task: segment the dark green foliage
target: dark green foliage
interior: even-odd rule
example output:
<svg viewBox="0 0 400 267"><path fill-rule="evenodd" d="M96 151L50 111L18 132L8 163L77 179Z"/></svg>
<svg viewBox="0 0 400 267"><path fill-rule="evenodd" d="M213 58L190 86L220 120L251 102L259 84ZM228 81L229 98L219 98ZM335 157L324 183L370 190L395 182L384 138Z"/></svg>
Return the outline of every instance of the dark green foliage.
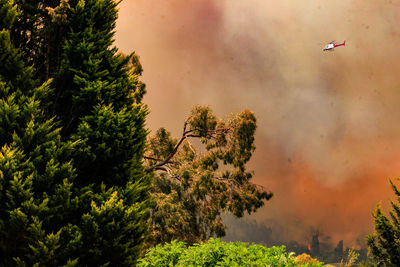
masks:
<svg viewBox="0 0 400 267"><path fill-rule="evenodd" d="M117 16L117 2L109 0L88 0L78 2L75 6L71 5L68 24L60 68L55 77L55 94L53 105L49 112L53 112L61 121L63 140L70 140L77 143L73 158L77 176L74 184L80 189L83 204L79 209L90 213L74 219L79 223L84 223L79 227L81 236L80 245L74 253L79 254L79 264L101 265L108 262L112 265L132 265L138 257L147 227L149 194L150 181L142 166L142 162L147 131L143 128L147 110L138 102L138 95L143 94L144 87L137 78L141 73L140 65L135 63L135 55L125 56L117 54L117 49L112 47L115 23Z"/></svg>
<svg viewBox="0 0 400 267"><path fill-rule="evenodd" d="M81 118L92 114L94 107L100 104L105 107L111 105L118 112L125 108L127 112L139 113L140 109L132 107L135 102L134 94L140 89L136 76L141 73L130 72L129 65L134 55L125 57L117 54L117 48L112 48L115 23L117 16L116 1L87 1L81 1L71 10L69 28L64 47L60 69L56 76L56 97L54 105L55 112L62 121L64 135L68 136L76 130ZM142 123L138 118L137 123Z"/></svg>
<svg viewBox="0 0 400 267"><path fill-rule="evenodd" d="M0 265L55 266L64 265L103 266L133 266L137 260L147 230L150 178L145 172L142 163L147 131L143 128L147 110L139 103L144 93L144 85L137 79L142 70L136 56L118 55L116 49L111 47L117 12L117 2L112 0L60 1L11 1L0 0L0 89ZM63 36L54 34L58 30Z"/></svg>
<svg viewBox="0 0 400 267"><path fill-rule="evenodd" d="M123 109L117 113L112 106L97 105L94 109L92 115L85 116L77 129L77 133L72 136L73 140L82 141L78 147L75 161L79 166L78 173L87 179L78 182L83 184L98 183L102 182L108 185L125 185L128 177L133 177L142 173L141 160L143 156L144 140L146 133L143 127L145 112L141 111L139 107L133 110Z"/></svg>
<svg viewBox="0 0 400 267"><path fill-rule="evenodd" d="M147 133L144 127L146 110L137 100L137 94L143 94L144 87L138 80L141 70L136 69L139 65L135 64L133 55L125 57L116 53L117 49L112 47L115 23L117 16L117 2L109 0L89 0L78 2L69 12L69 29L66 34L60 68L55 78L55 99L52 110L61 121L63 139L78 142L73 158L77 176L74 183L80 189L83 205L83 211L90 212L77 219L82 236L81 245L75 252L79 255L79 264L101 265L108 262L112 265L131 265L137 259L147 226L147 208L149 199L148 190L150 186L149 176L145 175L142 163L145 141Z"/></svg>
<svg viewBox="0 0 400 267"><path fill-rule="evenodd" d="M20 49L23 60L28 66L35 65L35 76L42 82L53 76L60 63L60 58L64 38L67 27L67 21L58 19L60 13L64 13L64 17L67 16L69 3L74 4L77 0L13 0L17 4L17 8L20 14L14 24L11 30L12 34L12 39L15 46Z"/></svg>
<svg viewBox="0 0 400 267"><path fill-rule="evenodd" d="M400 266L400 196L400 192L396 185L390 180L390 183L394 191L396 196L399 203L391 202L392 209L389 213L390 217L386 216L382 211L380 206L378 206L373 214L375 221L375 232L367 237L367 243L374 260L380 265L391 266Z"/></svg>
<svg viewBox="0 0 400 267"><path fill-rule="evenodd" d="M12 23L17 15L17 8L11 1L0 1L1 11L5 19L1 20L0 45L0 58L3 64L0 65L0 211L0 264L8 266L18 263L38 263L42 265L60 265L55 256L64 220L68 215L68 203L70 202L71 186L74 176L73 168L69 158L74 145L70 142L62 142L59 131L52 120L45 120L42 115L41 97L47 96L50 84L46 83L35 89L32 69L25 66L18 51L11 42L10 33Z"/></svg>
<svg viewBox="0 0 400 267"><path fill-rule="evenodd" d="M261 245L249 245L241 242L229 243L222 242L218 239L210 239L208 242L194 245L190 247L186 247L185 243L174 241L171 244L159 245L149 250L145 257L139 261L138 266L210 266L260 266L283 267L298 266L295 262L294 253L287 253L284 246L267 248ZM323 266L319 261L312 264L303 264L300 266L312 266L316 267Z"/></svg>

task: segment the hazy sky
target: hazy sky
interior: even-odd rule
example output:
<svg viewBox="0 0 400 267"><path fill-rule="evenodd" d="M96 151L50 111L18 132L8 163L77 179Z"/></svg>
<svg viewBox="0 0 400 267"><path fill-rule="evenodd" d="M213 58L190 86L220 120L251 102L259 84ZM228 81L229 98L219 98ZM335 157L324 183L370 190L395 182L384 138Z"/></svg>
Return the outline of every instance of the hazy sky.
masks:
<svg viewBox="0 0 400 267"><path fill-rule="evenodd" d="M295 239L306 242L311 238L310 229L317 229L324 234L332 236L334 243L343 238L346 246L354 245L356 239L372 230L371 212L379 201L386 203L393 197L387 178L400 177L400 52L398 46L400 42L400 0L299 1L294 0L126 0L121 3L116 35L116 45L125 53L135 51L140 57L144 70L143 80L147 85L148 92L144 100L149 105L151 112L148 118L148 127L153 130L163 126L179 134L183 122L192 105L207 104L221 116L247 108L254 111L258 119L258 129L256 139L256 152L250 164L256 173L254 180L275 193L274 197L251 218L281 226L274 232L284 240ZM323 46L331 40L346 41L346 46L337 48L335 52L322 52Z"/></svg>

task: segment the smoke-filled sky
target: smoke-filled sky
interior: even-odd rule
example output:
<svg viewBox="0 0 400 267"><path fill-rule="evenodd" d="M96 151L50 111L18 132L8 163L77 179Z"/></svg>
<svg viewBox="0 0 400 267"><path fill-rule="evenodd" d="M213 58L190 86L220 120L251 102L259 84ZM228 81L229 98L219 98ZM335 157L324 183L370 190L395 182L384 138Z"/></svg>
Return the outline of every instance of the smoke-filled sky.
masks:
<svg viewBox="0 0 400 267"><path fill-rule="evenodd" d="M310 229L315 229L324 234L332 237L333 243L343 239L346 246L356 245L356 239L372 230L371 212L380 200L384 205L393 195L387 179L400 177L400 23L400 0L360 0L338 1L314 0L306 1L286 0L126 0L121 3L116 35L116 45L125 53L135 51L140 57L144 70L143 80L147 85L148 92L144 100L149 106L148 127L153 130L164 126L179 135L184 119L194 104L208 104L220 117L246 108L255 111L258 120L257 149L250 164L256 173L254 181L274 192L276 196L251 217L264 224L274 222L277 238L307 242L311 239ZM346 47L339 47L333 52L323 52L322 47L331 40L346 41Z"/></svg>

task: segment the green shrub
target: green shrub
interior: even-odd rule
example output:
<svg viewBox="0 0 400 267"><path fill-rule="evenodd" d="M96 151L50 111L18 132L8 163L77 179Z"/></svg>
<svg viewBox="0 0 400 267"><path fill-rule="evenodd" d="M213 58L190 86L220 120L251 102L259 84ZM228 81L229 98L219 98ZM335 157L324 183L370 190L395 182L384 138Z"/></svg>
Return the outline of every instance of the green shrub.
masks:
<svg viewBox="0 0 400 267"><path fill-rule="evenodd" d="M167 266L175 266L179 263L180 258L184 253L187 248L184 242L171 241L173 242L163 245L158 245L150 249L146 254L144 259L139 260L138 266L158 266L162 267Z"/></svg>
<svg viewBox="0 0 400 267"><path fill-rule="evenodd" d="M295 262L297 265L314 266L320 266L321 263L316 259L311 257L311 256L305 253L299 255L295 258Z"/></svg>
<svg viewBox="0 0 400 267"><path fill-rule="evenodd" d="M163 245L159 245L149 250L143 259L139 260L138 266L186 266L184 267L193 266L269 266L273 267L310 266L317 267L324 265L319 262L315 262L311 264L296 265L295 260L295 254L286 252L285 246L268 248L261 245L250 245L241 242L227 243L223 242L218 239L211 239L207 242L187 247L185 243L175 241Z"/></svg>

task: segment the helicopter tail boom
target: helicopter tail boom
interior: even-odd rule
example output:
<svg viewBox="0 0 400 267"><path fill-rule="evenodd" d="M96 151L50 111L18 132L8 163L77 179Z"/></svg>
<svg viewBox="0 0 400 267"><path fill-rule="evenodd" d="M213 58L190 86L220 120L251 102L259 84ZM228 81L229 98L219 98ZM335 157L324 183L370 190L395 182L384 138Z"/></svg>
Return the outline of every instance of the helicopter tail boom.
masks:
<svg viewBox="0 0 400 267"><path fill-rule="evenodd" d="M343 46L345 46L345 42L347 41L342 42L344 43L339 44L335 44L334 47Z"/></svg>

